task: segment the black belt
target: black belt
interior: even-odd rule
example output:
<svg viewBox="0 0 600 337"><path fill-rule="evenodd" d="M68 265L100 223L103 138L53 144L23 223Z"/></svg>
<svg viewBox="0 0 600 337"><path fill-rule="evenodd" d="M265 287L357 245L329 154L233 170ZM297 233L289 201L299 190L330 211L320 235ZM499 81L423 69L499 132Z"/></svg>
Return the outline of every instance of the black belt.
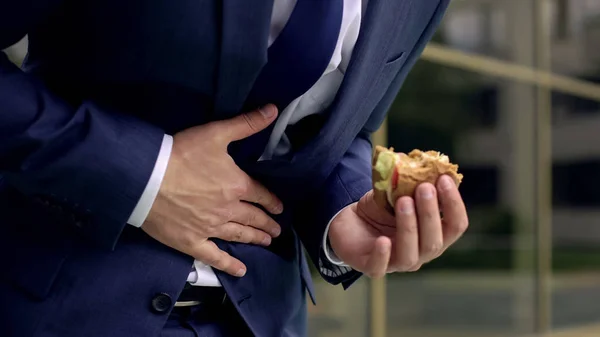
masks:
<svg viewBox="0 0 600 337"><path fill-rule="evenodd" d="M175 304L175 307L187 307L199 305L222 305L225 301L227 297L226 293L223 287L192 286L187 282Z"/></svg>

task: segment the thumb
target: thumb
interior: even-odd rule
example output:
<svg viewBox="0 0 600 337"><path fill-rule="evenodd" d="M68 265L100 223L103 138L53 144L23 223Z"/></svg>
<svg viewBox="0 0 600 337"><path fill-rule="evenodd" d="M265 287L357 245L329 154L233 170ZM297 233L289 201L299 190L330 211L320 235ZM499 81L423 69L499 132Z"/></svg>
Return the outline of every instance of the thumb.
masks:
<svg viewBox="0 0 600 337"><path fill-rule="evenodd" d="M250 112L244 113L228 120L222 121L224 132L226 135L227 141L231 142L247 138L267 128L276 118L277 114L277 110L276 106L272 104L270 104Z"/></svg>
<svg viewBox="0 0 600 337"><path fill-rule="evenodd" d="M365 220L373 220L380 224L384 224L395 227L396 225L395 219L394 215L389 212L384 208L376 201L377 196L375 195L375 191L371 190L364 195L358 202L358 206L361 211L359 214L364 215L369 218ZM387 196L385 201L387 204Z"/></svg>

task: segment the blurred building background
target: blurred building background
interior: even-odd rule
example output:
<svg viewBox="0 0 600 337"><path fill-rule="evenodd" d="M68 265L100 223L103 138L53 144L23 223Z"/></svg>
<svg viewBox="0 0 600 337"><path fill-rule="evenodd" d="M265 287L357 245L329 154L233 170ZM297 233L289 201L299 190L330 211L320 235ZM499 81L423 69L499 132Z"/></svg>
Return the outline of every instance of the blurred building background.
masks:
<svg viewBox="0 0 600 337"><path fill-rule="evenodd" d="M454 0L437 35L409 76L390 112L386 126L381 131L379 141L404 152L416 148L441 150L458 162L465 177L461 190L469 209L471 225L467 235L443 256L416 273L388 276L384 283L364 281L346 293L320 283L321 299L312 316L313 336L398 336L405 337L554 336L575 337L600 336L600 146L600 0Z"/></svg>
<svg viewBox="0 0 600 337"><path fill-rule="evenodd" d="M375 140L405 152L413 148L436 149L450 155L465 176L461 189L469 210L471 226L464 238L440 258L416 273L392 275L381 281L362 279L347 291L327 285L317 277L318 306L310 308L310 337L398 336L403 337L538 336L583 337L600 335L600 0L453 0L441 28L406 81L391 110L387 121ZM8 50L9 56L17 63L25 56L27 44L25 40Z"/></svg>

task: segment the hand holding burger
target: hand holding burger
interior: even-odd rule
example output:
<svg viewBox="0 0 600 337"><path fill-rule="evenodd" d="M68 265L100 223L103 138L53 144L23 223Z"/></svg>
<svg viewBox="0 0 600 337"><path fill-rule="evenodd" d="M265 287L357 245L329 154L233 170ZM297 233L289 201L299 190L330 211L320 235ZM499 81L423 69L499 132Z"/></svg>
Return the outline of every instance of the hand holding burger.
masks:
<svg viewBox="0 0 600 337"><path fill-rule="evenodd" d="M424 152L416 149L407 154L394 152L393 148L388 149L376 145L372 171L373 175L374 196L375 202L392 213L394 213L394 204L402 196L413 196L418 186L424 182L435 184L441 175L448 175L458 187L462 181L463 175L458 173L458 165L452 164L449 160L448 156L444 155L439 152L431 151Z"/></svg>
<svg viewBox="0 0 600 337"><path fill-rule="evenodd" d="M329 233L331 246L337 257L353 268L372 277L379 277L391 272L416 271L424 264L438 257L465 232L468 226L467 212L458 189L463 177L458 171L458 166L451 163L448 157L438 152L414 150L408 154L397 153L392 149L376 147L373 159L373 190L364 195L358 202L348 206L332 221Z"/></svg>

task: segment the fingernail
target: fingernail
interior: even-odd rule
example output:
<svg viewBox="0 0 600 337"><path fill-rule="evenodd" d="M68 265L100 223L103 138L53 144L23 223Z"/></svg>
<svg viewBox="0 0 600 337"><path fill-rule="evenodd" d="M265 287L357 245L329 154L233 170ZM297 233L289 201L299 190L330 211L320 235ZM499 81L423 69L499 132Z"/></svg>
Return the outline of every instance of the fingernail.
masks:
<svg viewBox="0 0 600 337"><path fill-rule="evenodd" d="M267 105L260 108L259 109L260 112L265 119L269 119L270 118L274 115L275 111L275 110L271 105Z"/></svg>
<svg viewBox="0 0 600 337"><path fill-rule="evenodd" d="M414 206L412 200L409 198L402 198L400 202L400 211L405 214L412 214L414 211Z"/></svg>
<svg viewBox="0 0 600 337"><path fill-rule="evenodd" d="M246 270L242 268L238 270L236 274L236 276L241 277L245 275L246 271Z"/></svg>
<svg viewBox="0 0 600 337"><path fill-rule="evenodd" d="M423 186L425 187L421 187L419 191L421 198L426 199L432 199L433 197L433 188L430 186Z"/></svg>
<svg viewBox="0 0 600 337"><path fill-rule="evenodd" d="M274 214L281 214L283 211L283 205L281 204L277 204L279 205L275 206L273 210Z"/></svg>
<svg viewBox="0 0 600 337"><path fill-rule="evenodd" d="M271 238L267 236L268 237L265 237L262 241L262 245L266 246L270 245L271 241Z"/></svg>
<svg viewBox="0 0 600 337"><path fill-rule="evenodd" d="M439 185L441 190L446 191L447 191L453 188L454 182L449 176L443 175L440 179Z"/></svg>
<svg viewBox="0 0 600 337"><path fill-rule="evenodd" d="M279 228L274 228L271 233L272 235L276 237L280 235L281 231L281 229Z"/></svg>

